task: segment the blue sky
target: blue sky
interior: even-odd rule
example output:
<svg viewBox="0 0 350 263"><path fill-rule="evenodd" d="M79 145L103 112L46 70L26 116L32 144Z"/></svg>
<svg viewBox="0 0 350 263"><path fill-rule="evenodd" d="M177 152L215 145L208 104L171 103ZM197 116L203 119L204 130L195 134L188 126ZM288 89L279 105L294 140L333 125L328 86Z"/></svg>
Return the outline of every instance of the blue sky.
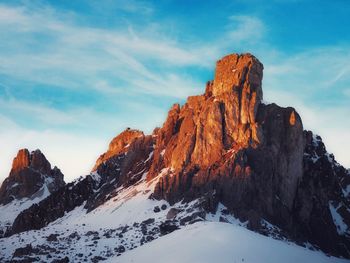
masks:
<svg viewBox="0 0 350 263"><path fill-rule="evenodd" d="M350 114L350 1L277 0L271 1L248 0L228 1L110 1L65 1L0 1L0 143L2 147L0 155L0 181L8 174L12 159L20 147L41 148L51 162L59 166L66 175L68 181L89 171L98 155L106 149L110 139L127 127L139 128L149 133L164 121L168 108L175 102L183 103L187 96L203 93L205 82L213 77L215 61L225 54L237 52L250 52L259 58L265 66L263 84L264 100L286 106L294 106L303 118L305 128L314 130L322 136L330 152L334 152L338 160L350 168L350 158L347 152L350 147L350 122L347 118Z"/></svg>

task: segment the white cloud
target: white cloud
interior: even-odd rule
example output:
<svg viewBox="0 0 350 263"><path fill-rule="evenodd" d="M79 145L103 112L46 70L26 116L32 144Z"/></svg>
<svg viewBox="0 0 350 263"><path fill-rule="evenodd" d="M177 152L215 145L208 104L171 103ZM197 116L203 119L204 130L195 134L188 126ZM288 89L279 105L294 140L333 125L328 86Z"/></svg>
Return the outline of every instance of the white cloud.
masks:
<svg viewBox="0 0 350 263"><path fill-rule="evenodd" d="M95 10L105 13L107 9L110 12L116 12L119 10L132 13L136 13L140 15L149 15L153 13L153 8L149 1L145 1L125 0L117 0L119 1L111 0L106 0L102 1L92 1L88 2L93 8Z"/></svg>
<svg viewBox="0 0 350 263"><path fill-rule="evenodd" d="M228 36L234 44L235 40L239 43L245 41L251 42L255 42L260 41L260 40L265 34L265 27L262 21L258 18L253 16L243 15L235 15L230 17L231 22L229 26L230 32L229 30Z"/></svg>
<svg viewBox="0 0 350 263"><path fill-rule="evenodd" d="M201 55L194 49L186 48L150 29L142 34L133 30L125 30L121 28L109 29L101 29L74 24L69 18L67 23L60 15L52 10L42 9L33 14L24 8L9 7L0 5L0 17L12 17L8 20L0 19L0 29L6 40L2 45L6 46L0 50L0 73L14 77L37 83L52 85L59 85L65 88L77 88L92 89L98 86L98 91L102 92L111 90L101 88L101 83L107 78L117 83L120 79L127 83L132 80L164 82L170 72L176 71L176 67L195 65L201 65ZM153 65L158 68L163 68L163 70L151 69ZM137 91L143 93L142 87L137 87ZM111 88L119 88L114 83ZM147 66L144 61L148 61Z"/></svg>
<svg viewBox="0 0 350 263"><path fill-rule="evenodd" d="M345 46L332 46L321 48L314 48L306 50L302 52L291 55L280 54L271 58L267 58L265 62L265 76L269 76L269 81L274 81L282 86L286 84L290 86L294 85L294 89L304 88L304 91L321 92L331 88L337 90L342 89L342 86L338 85L340 81L346 81L350 82L350 78L349 74L345 74L350 71L350 55L349 46L343 45Z"/></svg>
<svg viewBox="0 0 350 263"><path fill-rule="evenodd" d="M13 98L6 100L0 98L0 110L3 111L18 112L20 115L21 113L32 116L33 119L37 119L41 122L51 125L55 124L57 125L70 124L75 123L76 119L70 114L65 113L55 109L51 108L38 104L29 103L24 101L19 101Z"/></svg>
<svg viewBox="0 0 350 263"><path fill-rule="evenodd" d="M68 89L94 89L102 93L111 93L115 89L120 89L120 80L128 84L128 91L132 90L142 93L150 93L148 86L134 86L133 83L144 83L153 82L157 84L168 83L169 76L176 74L176 83L183 88L181 93L174 92L164 93L164 89L152 89L152 94L184 99L184 94L192 94L192 88L187 85L189 81L199 83L194 79L187 80L188 76L181 73L185 67L193 66L201 68L211 68L214 63L227 49L238 48L249 42L253 42L259 39L264 33L264 27L262 21L257 18L248 16L232 16L229 20L230 24L222 36L215 40L204 43L184 43L174 40L171 35L166 35L162 27L151 24L142 26L142 32L138 31L132 26L107 29L95 28L90 26L80 25L75 22L76 18L74 14L61 14L50 8L37 8L31 11L26 7L11 7L4 5L0 5L0 17L11 17L11 19L0 19L0 30L5 37L4 46L0 51L0 73L36 83L59 86ZM109 82L108 88L105 84Z"/></svg>

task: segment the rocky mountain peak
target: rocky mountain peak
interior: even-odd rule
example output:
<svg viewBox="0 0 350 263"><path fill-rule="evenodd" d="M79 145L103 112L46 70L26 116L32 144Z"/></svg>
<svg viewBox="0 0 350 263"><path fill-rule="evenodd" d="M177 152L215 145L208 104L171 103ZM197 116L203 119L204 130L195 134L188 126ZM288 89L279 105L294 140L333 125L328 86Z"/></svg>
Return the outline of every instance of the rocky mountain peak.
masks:
<svg viewBox="0 0 350 263"><path fill-rule="evenodd" d="M173 104L162 127L155 129L152 135L144 135L141 131L127 129L112 140L106 152L99 157L91 174L56 191L40 204L24 211L16 218L8 235L32 229L39 229L70 211L83 204L87 213L98 208L108 208L108 214L120 209L122 217L130 212L124 205L129 199L132 204L138 203L140 195L147 196L147 204L167 202L165 206L148 207L145 211L158 213L140 224L142 233L146 233L145 222L154 222L159 219L165 220L159 227L160 234L175 230L179 226L198 220L204 220L221 210L220 221L230 222L224 215L234 216L251 229L264 234L313 246L331 254L350 258L350 200L350 176L348 171L336 162L333 155L328 154L321 138L308 131L304 131L301 119L295 108L261 103L263 96L262 87L263 65L251 54L230 54L217 62L214 80L208 82L204 94L189 97L184 105ZM33 166L33 156L23 152L16 161L16 167ZM194 209L190 204L196 203L196 212L188 215ZM177 213L187 216L178 221ZM141 215L144 211L132 206ZM170 210L165 214L168 205ZM129 226L137 227L138 223Z"/></svg>
<svg viewBox="0 0 350 263"><path fill-rule="evenodd" d="M17 173L21 170L25 168L30 166L30 154L28 150L29 149L20 149L17 154L15 158L13 159L12 168L10 172L10 175L13 175Z"/></svg>
<svg viewBox="0 0 350 263"><path fill-rule="evenodd" d="M254 90L261 90L261 86L263 66L261 62L257 58L252 55L248 53L249 54L230 54L222 58L216 62L216 66L212 92L214 96L227 92L232 92L232 90L236 88L240 88L242 84L247 83L252 85Z"/></svg>
<svg viewBox="0 0 350 263"><path fill-rule="evenodd" d="M236 101L240 103L240 110L241 114L240 119L241 123L254 122L257 109L263 97L262 87L263 67L262 63L257 58L250 54L230 54L217 61L214 80L208 84L206 91L206 95L212 95L216 97L230 96L234 96Z"/></svg>
<svg viewBox="0 0 350 263"><path fill-rule="evenodd" d="M14 176L20 172L22 170L29 167L35 170L39 171L44 174L49 174L51 169L51 165L42 152L38 149L30 153L27 149L20 149L17 154L17 155L14 159L12 164L12 168L10 172L10 176Z"/></svg>
<svg viewBox="0 0 350 263"><path fill-rule="evenodd" d="M209 81L203 95L189 97L186 103L181 108L177 103L170 109L167 119L161 129L157 130L157 143L159 151L155 153L155 157L162 155L154 163L149 174L149 178L159 173L159 167L170 167L174 170L180 171L186 167L195 167L208 168L223 157L228 150L244 148L251 146L255 147L262 142L262 129L256 122L257 111L262 99L262 87L263 65L252 54L232 54L222 58L217 62L214 81Z"/></svg>
<svg viewBox="0 0 350 263"><path fill-rule="evenodd" d="M64 185L63 175L57 167L52 168L50 163L39 149L31 152L27 149L20 149L13 161L11 170L9 175L2 184L0 190L0 203L5 204L10 202L15 199L20 199L25 197L30 198L45 185L48 187L48 191L52 192Z"/></svg>
<svg viewBox="0 0 350 263"><path fill-rule="evenodd" d="M107 151L101 155L100 156L96 162L95 166L93 167L92 171L96 171L97 168L105 161L111 158L112 157L127 151L132 142L136 140L136 139L144 136L144 132L134 129L127 128L127 129L122 132L114 138L112 140L109 145L109 147Z"/></svg>

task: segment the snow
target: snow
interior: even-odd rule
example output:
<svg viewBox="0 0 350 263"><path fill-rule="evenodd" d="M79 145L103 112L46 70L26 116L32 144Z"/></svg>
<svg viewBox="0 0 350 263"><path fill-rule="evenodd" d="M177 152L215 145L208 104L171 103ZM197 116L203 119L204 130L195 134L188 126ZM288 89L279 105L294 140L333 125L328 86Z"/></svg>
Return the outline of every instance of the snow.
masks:
<svg viewBox="0 0 350 263"><path fill-rule="evenodd" d="M338 234L343 235L345 235L347 232L348 228L344 221L342 217L337 211L340 206L340 203L338 207L336 207L331 203L333 202L329 202L329 206L333 220L334 223L337 228L337 230Z"/></svg>
<svg viewBox="0 0 350 263"><path fill-rule="evenodd" d="M121 188L116 189L117 195L87 214L83 204L42 229L25 232L6 238L0 240L0 258L10 259L17 248L30 244L34 247L48 246L60 252L52 256L52 260L68 256L71 261L82 260L77 258L77 254L82 253L87 261L91 262L94 256L101 256L105 258L118 254L115 249L122 245L127 251L137 248L145 243L145 237L150 236L155 239L160 237L159 227L166 219L167 214L171 208L176 208L180 212L175 216L178 221L190 215L200 211L198 204L199 200L186 203L179 202L171 206L164 200L153 200L149 198L158 180L164 175L169 173L169 168L162 170L158 177L149 182L145 180L147 172L145 172L143 178L134 186L127 188ZM204 214L203 218L197 217L192 218L196 220L208 220L217 222L220 220L234 224L245 224L240 222L231 215L227 214L221 214L225 208L221 203L216 214ZM143 234L142 222L152 219L146 226L147 230L147 234ZM57 235L57 241L48 241L47 237L54 234ZM47 261L45 253L36 256L42 261ZM71 238L70 235L75 233L79 238ZM155 212L155 207L159 208L159 212ZM178 228L184 227L177 223Z"/></svg>
<svg viewBox="0 0 350 263"><path fill-rule="evenodd" d="M150 152L150 153L148 157L144 162L145 163L146 163L150 160L151 160L152 157L154 153L154 151Z"/></svg>
<svg viewBox="0 0 350 263"><path fill-rule="evenodd" d="M2 257L7 260L11 259L14 252L17 248L32 244L33 247L48 246L61 252L50 256L57 259L68 256L72 261L79 259L75 256L81 252L89 262L95 256L101 256L106 257L116 254L115 248L122 245L127 251L141 245L143 236L141 227L133 227L137 224L139 225L144 221L151 218L154 222L147 225L148 231L157 226L163 221L170 208L169 204L165 201L158 201L149 199L152 190L159 179L159 176L147 183L145 179L147 172L145 172L140 182L132 187L126 188L121 187L117 189L118 193L116 196L87 214L83 204L63 216L42 229L29 231L14 235L7 238L0 239L0 262ZM47 237L53 234L57 235L58 241L53 242L47 241ZM155 214L154 210L155 205L160 207L165 204L167 209L162 209ZM37 255L41 261L47 261L46 254ZM71 238L70 235L76 233L79 238ZM158 232L154 234L154 238L159 237L160 233ZM70 249L74 246L74 250ZM92 232L95 234L88 234Z"/></svg>
<svg viewBox="0 0 350 263"><path fill-rule="evenodd" d="M99 184L101 180L101 176L96 172L98 171L93 171L95 172L91 172L90 175L93 180Z"/></svg>
<svg viewBox="0 0 350 263"><path fill-rule="evenodd" d="M45 183L40 189L29 198L16 199L5 205L0 205L0 229L6 230L4 229L10 226L11 226L13 222L18 215L19 213L28 208L34 204L38 203L50 195L50 193L47 184Z"/></svg>
<svg viewBox="0 0 350 263"><path fill-rule="evenodd" d="M220 203L219 202L217 210L215 214L210 214L212 213L207 214L205 219L208 221L214 222L218 222L223 221L236 225L242 226L246 226L247 224L247 222L242 222L230 214L225 214L225 212L224 211L228 209L222 204Z"/></svg>
<svg viewBox="0 0 350 263"><path fill-rule="evenodd" d="M11 189L16 187L20 184L19 183L15 183L9 188Z"/></svg>
<svg viewBox="0 0 350 263"><path fill-rule="evenodd" d="M105 262L116 262L127 263L131 262L174 263L180 262L185 263L202 263L211 262L232 263L236 262L255 263L265 262L272 263L278 263L282 262L287 263L304 263L315 262L321 263L330 262L349 262L347 260L329 257L320 252L312 251L302 247L267 237L248 230L241 226L224 223L214 222L200 222L187 226L133 250L127 252L118 257L111 258Z"/></svg>
<svg viewBox="0 0 350 263"><path fill-rule="evenodd" d="M271 103L265 100L261 100L261 104L267 105L271 104Z"/></svg>
<svg viewBox="0 0 350 263"><path fill-rule="evenodd" d="M342 189L342 190L345 197L349 197L350 193L350 184L346 186L347 187Z"/></svg>
<svg viewBox="0 0 350 263"><path fill-rule="evenodd" d="M200 199L187 203L179 202L171 206L166 201L149 199L156 184L161 177L171 173L171 168L164 168L157 177L150 181L146 181L147 172L144 172L141 180L133 186L126 188L120 187L116 189L116 195L89 213L84 207L85 203L71 211L42 229L29 231L0 239L0 260L20 260L11 256L16 249L30 244L34 247L40 249L40 253L35 255L37 261L48 262L67 256L71 262L92 262L95 257L109 258L109 262L204 262L241 262L271 262L346 262L340 259L327 257L321 252L312 251L289 242L278 240L252 232L246 229L246 222L242 222L228 213L225 205L219 204L215 214L204 214L199 205ZM175 218L179 229L162 237L159 226L165 221L168 213L173 207L179 211ZM197 215L192 217L193 222L202 221L192 224L188 221L181 226L181 220L192 215ZM275 227L266 221L266 227L275 231ZM57 240L48 240L49 235L57 235ZM52 250L56 253L49 253L52 258L48 259L46 252ZM144 238L151 237L156 240L146 242ZM118 251L120 247L124 249L124 253ZM154 211L157 206L159 211ZM142 222L150 221L146 224Z"/></svg>
<svg viewBox="0 0 350 263"><path fill-rule="evenodd" d="M321 141L320 138L322 138L318 135L316 134L313 134L313 145L317 147L318 146L320 141Z"/></svg>

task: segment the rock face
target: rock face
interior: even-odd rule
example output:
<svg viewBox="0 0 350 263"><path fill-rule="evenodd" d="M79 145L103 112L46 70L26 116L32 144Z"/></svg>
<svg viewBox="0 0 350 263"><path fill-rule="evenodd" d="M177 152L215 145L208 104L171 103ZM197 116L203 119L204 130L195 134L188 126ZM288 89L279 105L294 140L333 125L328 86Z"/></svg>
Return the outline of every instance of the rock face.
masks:
<svg viewBox="0 0 350 263"><path fill-rule="evenodd" d="M225 152L230 149L243 147L254 146L260 142L259 136L262 131L257 129L256 116L262 97L261 82L263 66L256 58L249 54L244 56L234 55L226 56L217 63L216 77L213 82L208 82L205 95L189 97L185 105L180 108L177 104L173 106L164 125L157 133L157 148L160 152L155 152L156 164L152 169L149 178L156 175L162 167L170 167L177 171L183 170L184 167L197 166L203 169L207 169L214 163L220 160ZM164 151L164 156L159 155ZM163 165L158 166L161 161Z"/></svg>
<svg viewBox="0 0 350 263"><path fill-rule="evenodd" d="M127 187L136 183L147 173L151 164L154 140L153 136L145 136L142 132L135 130L127 129L111 141L109 148L106 153L102 154L97 161L93 169L91 174L63 187L38 204L33 206L19 214L13 224L12 228L5 234L9 235L33 229L39 229L59 218L76 207L81 205L86 202L84 207L88 212L92 210L118 194L117 188L121 186Z"/></svg>
<svg viewBox="0 0 350 263"><path fill-rule="evenodd" d="M294 231L303 233L311 243L318 244L322 249L331 253L335 251L339 254L349 258L350 237L350 198L350 173L342 166L337 163L332 154L327 153L325 146L320 136L315 135L310 131L304 131L304 135L305 145L303 163L303 176L300 182L295 200L293 220L295 224L293 225Z"/></svg>
<svg viewBox="0 0 350 263"><path fill-rule="evenodd" d="M20 149L13 161L12 168L8 177L4 181L0 189L0 204L6 204L15 199L30 198L42 188L45 184L50 192L53 192L65 185L61 171L56 166L51 169L51 165L39 149L30 153L27 149Z"/></svg>
<svg viewBox="0 0 350 263"><path fill-rule="evenodd" d="M298 182L302 176L302 161L304 144L303 139L303 129L300 117L293 108L281 108L274 104L268 105L261 104L262 96L262 65L253 55L238 55L234 54L225 57L218 61L214 81L208 83L205 95L190 97L182 108L177 105L173 106L163 127L158 130L154 162L147 179L153 179L162 169L170 167L169 175L162 178L155 192L155 198L164 198L173 203L179 200L184 196L190 199L208 194L215 203L219 200L245 218L252 213L264 213L272 217L277 195L282 203L286 205L289 210L292 206Z"/></svg>
<svg viewBox="0 0 350 263"><path fill-rule="evenodd" d="M62 187L38 204L33 205L19 214L15 220L12 226L4 235L7 236L29 230L35 229L39 229L59 218L64 216L65 212L68 212L79 206L91 196L93 195L96 184L91 176L87 176L87 177L76 182L70 183Z"/></svg>
<svg viewBox="0 0 350 263"><path fill-rule="evenodd" d="M206 210L215 212L218 202L222 203L236 216L244 221L248 221L248 227L257 231L262 230L262 222L267 221L279 227L287 237L302 242L309 241L327 252L349 257L350 248L348 234L338 234L329 205L334 199L339 200L334 205L345 220L349 217L349 200L338 186L345 180L349 181L347 171L328 159L318 166L310 165L307 160L310 147L310 140L303 131L303 126L299 114L292 108L282 108L274 104L266 105L262 103L262 90L261 86L263 65L251 54L239 55L233 54L218 60L214 80L207 83L205 94L188 98L187 102L181 107L177 104L172 107L163 126L155 132L156 142L153 162L147 177L148 181L162 174L152 196L157 199L166 199L172 204L181 200L189 201L198 198L206 198ZM325 178L329 178L329 183L321 183Z"/></svg>
<svg viewBox="0 0 350 263"><path fill-rule="evenodd" d="M248 224L249 228L265 234L266 221L277 227L282 236L300 243L308 242L328 253L350 258L350 173L336 162L333 156L327 153L320 137L314 136L312 132L304 131L301 118L294 108L282 108L275 104L262 104L263 95L262 88L263 65L252 54L234 55L226 56L217 62L214 81L208 81L204 95L189 97L184 105L175 104L170 110L167 118L162 127L155 129L152 135L145 136L141 131L127 129L112 140L107 151L99 157L90 175L72 185L67 185L39 204L21 213L14 222L11 234L35 228L41 228L86 201L85 208L89 212L118 194L118 189L135 185L142 179L157 183L151 198L158 199L165 199L172 205L178 201L188 202L200 198L202 207L208 212L216 211L219 203L223 204L231 214ZM17 159L15 167L28 167L28 160L25 154ZM168 217L175 217L175 212Z"/></svg>
<svg viewBox="0 0 350 263"><path fill-rule="evenodd" d="M144 136L143 132L137 130L133 130L129 128L127 129L117 136L110 142L108 150L99 157L92 171L94 171L98 169L100 165L112 157L120 154L127 151L127 150L132 142L136 140L137 138L142 137Z"/></svg>
<svg viewBox="0 0 350 263"><path fill-rule="evenodd" d="M150 135L146 136L141 131L133 130L128 128L112 140L106 153L102 154L96 163L92 171L94 173L98 176L99 188L94 195L89 198L85 207L90 211L111 198L118 193L114 190L121 186L128 187L138 182L141 178L145 177L152 162L153 149L154 141L154 137Z"/></svg>

